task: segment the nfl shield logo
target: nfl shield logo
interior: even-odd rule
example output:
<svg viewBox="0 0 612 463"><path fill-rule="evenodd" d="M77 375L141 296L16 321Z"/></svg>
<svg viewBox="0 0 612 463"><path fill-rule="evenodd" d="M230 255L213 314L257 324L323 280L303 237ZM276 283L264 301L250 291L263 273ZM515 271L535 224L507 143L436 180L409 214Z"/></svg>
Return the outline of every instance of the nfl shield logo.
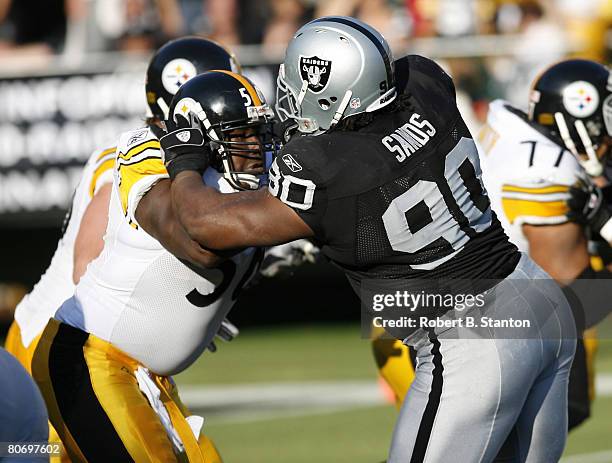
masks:
<svg viewBox="0 0 612 463"><path fill-rule="evenodd" d="M329 80L331 69L331 61L321 59L316 56L308 57L300 56L299 64L301 79L308 82L308 88L314 93L320 93L325 89Z"/></svg>
<svg viewBox="0 0 612 463"><path fill-rule="evenodd" d="M179 132L176 136L180 141L184 143L188 141L190 138L190 132L188 131L181 131L183 132Z"/></svg>

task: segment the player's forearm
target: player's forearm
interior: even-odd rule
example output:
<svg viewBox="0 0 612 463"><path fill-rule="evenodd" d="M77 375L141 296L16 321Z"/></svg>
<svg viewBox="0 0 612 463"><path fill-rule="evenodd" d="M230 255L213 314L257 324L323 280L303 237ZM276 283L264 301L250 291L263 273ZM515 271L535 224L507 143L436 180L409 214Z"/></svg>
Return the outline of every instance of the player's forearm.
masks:
<svg viewBox="0 0 612 463"><path fill-rule="evenodd" d="M171 186L173 207L178 220L189 236L206 248L215 249L229 249L245 247L251 244L240 240L241 232L244 228L243 215L238 209L233 213L227 209L241 202L240 193L228 194L223 194L214 189L203 184L200 175L194 172L183 172L174 179Z"/></svg>
<svg viewBox="0 0 612 463"><path fill-rule="evenodd" d="M587 246L587 241L581 226L574 223L566 223L557 225L523 225L523 230L529 243L529 255L539 265L554 279L562 285L569 285L589 264L589 256Z"/></svg>
<svg viewBox="0 0 612 463"><path fill-rule="evenodd" d="M165 236L156 237L165 248L178 258L189 261L197 266L205 268L214 268L227 259L202 247L195 241L190 238L186 232L178 222L174 221Z"/></svg>
<svg viewBox="0 0 612 463"><path fill-rule="evenodd" d="M270 246L313 236L313 232L298 216L294 211L269 194L267 190L245 191L229 194L223 194L214 189L203 184L200 175L190 172L182 172L172 182L173 207L179 221L191 238L206 248L217 251L224 250L232 250L256 246Z"/></svg>
<svg viewBox="0 0 612 463"><path fill-rule="evenodd" d="M215 267L222 262L225 258L203 248L196 242L190 238L178 221L173 210L170 195L170 186L168 180L163 180L153 187L141 200L136 210L136 218L141 227L154 238L171 253L181 259L186 260L200 267L209 268Z"/></svg>

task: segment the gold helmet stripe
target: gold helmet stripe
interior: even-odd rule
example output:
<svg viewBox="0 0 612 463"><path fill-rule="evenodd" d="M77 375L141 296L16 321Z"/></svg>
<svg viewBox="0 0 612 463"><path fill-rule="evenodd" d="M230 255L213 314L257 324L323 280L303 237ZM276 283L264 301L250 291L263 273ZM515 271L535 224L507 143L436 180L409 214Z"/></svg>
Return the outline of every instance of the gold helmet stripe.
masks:
<svg viewBox="0 0 612 463"><path fill-rule="evenodd" d="M251 98L254 106L260 106L263 104L256 91L252 84L243 76L230 71L222 70L216 70L213 72L218 72L226 74L231 76L237 80L245 87Z"/></svg>

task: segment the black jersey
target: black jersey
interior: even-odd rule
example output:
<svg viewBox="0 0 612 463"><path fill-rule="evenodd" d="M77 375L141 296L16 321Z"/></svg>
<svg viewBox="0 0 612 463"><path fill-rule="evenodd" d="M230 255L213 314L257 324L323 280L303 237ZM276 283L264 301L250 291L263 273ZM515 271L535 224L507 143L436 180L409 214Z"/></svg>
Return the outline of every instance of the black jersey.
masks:
<svg viewBox="0 0 612 463"><path fill-rule="evenodd" d="M344 270L354 282L367 278L504 278L515 268L519 258L517 248L509 242L492 210L482 182L477 149L455 103L455 91L451 78L431 60L418 56L408 56L396 62L397 81L406 86L398 88L403 101L395 107L379 111L370 123L356 130L337 129L317 136L293 136L276 158L270 171L270 192L295 210L312 229L325 255Z"/></svg>

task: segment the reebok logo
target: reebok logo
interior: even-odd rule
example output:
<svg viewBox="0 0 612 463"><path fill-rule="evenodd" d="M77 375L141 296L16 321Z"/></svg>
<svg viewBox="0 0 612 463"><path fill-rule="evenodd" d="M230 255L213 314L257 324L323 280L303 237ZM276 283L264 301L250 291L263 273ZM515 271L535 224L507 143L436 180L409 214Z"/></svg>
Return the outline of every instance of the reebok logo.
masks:
<svg viewBox="0 0 612 463"><path fill-rule="evenodd" d="M289 154L286 154L282 156L283 161L292 172L298 172L302 170L302 166Z"/></svg>
<svg viewBox="0 0 612 463"><path fill-rule="evenodd" d="M143 130L134 134L127 142L127 146L130 146L141 140L145 138L148 132L148 128L147 130Z"/></svg>

